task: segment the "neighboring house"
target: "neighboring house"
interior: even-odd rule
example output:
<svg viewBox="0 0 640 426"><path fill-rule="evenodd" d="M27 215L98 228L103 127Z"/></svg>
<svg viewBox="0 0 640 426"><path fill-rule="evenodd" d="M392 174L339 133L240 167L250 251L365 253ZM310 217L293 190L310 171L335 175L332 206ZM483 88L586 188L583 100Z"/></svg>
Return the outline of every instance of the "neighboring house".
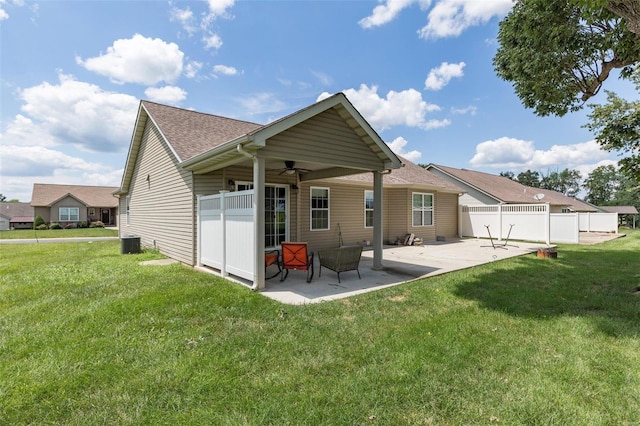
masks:
<svg viewBox="0 0 640 426"><path fill-rule="evenodd" d="M33 187L31 205L34 209L34 216L40 215L47 224L58 223L64 226L74 227L81 222L87 223L101 221L107 226L117 224L117 212L118 200L112 193L118 189L117 187L72 185L46 184L35 183Z"/></svg>
<svg viewBox="0 0 640 426"><path fill-rule="evenodd" d="M556 191L526 186L506 177L465 169L459 169L440 165L430 164L425 169L446 180L461 187L464 191L459 200L460 205L527 204L549 203L551 213L582 212L598 212L599 208L573 197L569 197Z"/></svg>
<svg viewBox="0 0 640 426"><path fill-rule="evenodd" d="M198 197L228 191L253 190L252 207L255 229L242 250L243 256L253 258L253 287L264 287L264 250L286 241L306 241L311 250L337 246L341 236L344 244L370 242L374 251L374 267L381 267L382 243L412 231L411 216L425 238L434 239L437 234L455 235L454 225L447 223L447 215L456 215L458 189L421 169L423 181L417 183L397 182L395 189L390 186L402 163L341 92L270 124L263 125L142 101L140 105L120 189L115 193L120 199L120 235L139 235L143 246L155 247L168 256L190 265L197 265L199 258L198 247L213 237L208 233L198 236ZM415 191L416 207L411 211L411 197ZM232 235L237 245L245 241L238 235ZM441 206L443 213L433 212L434 206ZM383 208L374 201L383 198ZM391 208L398 205L398 214Z"/></svg>
<svg viewBox="0 0 640 426"><path fill-rule="evenodd" d="M30 203L10 202L0 202L0 230L19 229L32 229L34 217L33 212L34 210Z"/></svg>

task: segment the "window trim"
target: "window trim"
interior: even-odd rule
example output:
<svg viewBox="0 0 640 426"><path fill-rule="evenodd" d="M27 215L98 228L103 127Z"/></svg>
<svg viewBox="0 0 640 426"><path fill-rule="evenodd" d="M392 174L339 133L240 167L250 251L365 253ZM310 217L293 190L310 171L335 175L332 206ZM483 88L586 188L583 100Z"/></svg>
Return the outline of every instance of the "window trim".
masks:
<svg viewBox="0 0 640 426"><path fill-rule="evenodd" d="M330 230L330 187L323 187L311 186L309 190L309 227L310 231L325 231ZM313 200L313 189L326 191L327 207L325 208L313 208L312 204ZM314 228L313 215L314 211L327 211L327 228Z"/></svg>
<svg viewBox="0 0 640 426"><path fill-rule="evenodd" d="M373 215L372 217L372 221L371 225L367 225L367 212L371 212L372 216L375 206L374 190L364 190L364 203L363 207L364 211L364 228L367 229L371 229L374 227L373 224ZM370 198L372 201L372 207L370 208L367 207L367 195L370 194Z"/></svg>
<svg viewBox="0 0 640 426"><path fill-rule="evenodd" d="M80 214L79 207L59 207L58 217L58 221L61 222L78 222L80 219ZM67 210L66 219L63 219L63 210ZM72 211L76 211L75 212L76 219L72 219Z"/></svg>
<svg viewBox="0 0 640 426"><path fill-rule="evenodd" d="M432 193L412 192L411 197L411 209L412 227L429 227L435 225L435 195ZM414 207L414 196L419 195L422 197L422 207ZM421 212L422 224L415 224L414 219L415 221L414 212ZM431 224L425 224L424 215L425 212L431 212ZM424 206L424 200L425 196L431 197L431 206Z"/></svg>

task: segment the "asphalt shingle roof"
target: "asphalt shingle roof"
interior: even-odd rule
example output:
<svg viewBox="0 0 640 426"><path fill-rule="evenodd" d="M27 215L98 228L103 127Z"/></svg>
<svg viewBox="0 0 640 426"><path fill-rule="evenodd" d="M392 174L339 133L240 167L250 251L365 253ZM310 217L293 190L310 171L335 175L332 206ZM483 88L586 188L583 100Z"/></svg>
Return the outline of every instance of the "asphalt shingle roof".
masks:
<svg viewBox="0 0 640 426"><path fill-rule="evenodd" d="M184 161L234 139L252 132L265 126L258 124L169 106L142 100L142 105L150 114L152 118L178 156L180 161Z"/></svg>
<svg viewBox="0 0 640 426"><path fill-rule="evenodd" d="M12 219L16 217L30 217L33 222L34 210L30 203L19 203L0 202L0 215Z"/></svg>
<svg viewBox="0 0 640 426"><path fill-rule="evenodd" d="M452 176L485 193L490 195L500 201L506 203L514 204L519 203L548 203L554 205L568 206L577 211L597 211L597 209L589 204L555 191L526 186L518 182L505 177L466 169L460 169L439 165L434 166ZM538 194L544 194L544 197L539 201L534 198Z"/></svg>
<svg viewBox="0 0 640 426"><path fill-rule="evenodd" d="M390 173L383 176L383 183L389 185L423 185L429 187L438 188L444 191L453 192L464 192L461 188L454 184L436 175L422 167L398 155L403 164L401 168L392 170ZM367 182L373 182L373 177L371 173L358 174L339 178L348 181Z"/></svg>
<svg viewBox="0 0 640 426"><path fill-rule="evenodd" d="M119 189L117 187L95 186L67 185L51 184L45 184L35 183L33 187L31 206L48 206L60 199L66 196L71 195L91 207L117 207L118 203L118 199L113 196L113 192Z"/></svg>

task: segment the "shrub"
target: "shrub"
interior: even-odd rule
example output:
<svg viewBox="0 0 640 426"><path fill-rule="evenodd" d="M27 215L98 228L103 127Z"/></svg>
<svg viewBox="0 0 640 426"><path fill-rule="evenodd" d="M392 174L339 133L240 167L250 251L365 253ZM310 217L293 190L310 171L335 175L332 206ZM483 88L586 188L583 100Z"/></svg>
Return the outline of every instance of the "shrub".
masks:
<svg viewBox="0 0 640 426"><path fill-rule="evenodd" d="M34 220L34 229L41 229L40 226L45 225L46 228L46 226L45 222L41 215L37 214Z"/></svg>
<svg viewBox="0 0 640 426"><path fill-rule="evenodd" d="M105 227L103 222L101 221L95 221L90 224L90 228L103 228Z"/></svg>
<svg viewBox="0 0 640 426"><path fill-rule="evenodd" d="M88 226L87 222L83 221L81 221L77 223L77 228L88 228Z"/></svg>
<svg viewBox="0 0 640 426"><path fill-rule="evenodd" d="M63 229L63 227L58 223L51 223L49 227L49 229L53 229L51 230L58 229Z"/></svg>
<svg viewBox="0 0 640 426"><path fill-rule="evenodd" d="M48 228L48 227L45 223L41 224L35 227L36 230L47 230Z"/></svg>

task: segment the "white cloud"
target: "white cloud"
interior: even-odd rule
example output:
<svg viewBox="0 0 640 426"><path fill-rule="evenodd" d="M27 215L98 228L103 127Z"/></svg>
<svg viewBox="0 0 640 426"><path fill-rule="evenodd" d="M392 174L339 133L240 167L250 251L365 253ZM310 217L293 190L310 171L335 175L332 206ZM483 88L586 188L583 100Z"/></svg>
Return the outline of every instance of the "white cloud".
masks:
<svg viewBox="0 0 640 426"><path fill-rule="evenodd" d="M219 35L212 32L209 32L207 36L203 37L203 41L205 45L205 49L210 49L212 48L217 50L218 49L222 47L223 43L221 38Z"/></svg>
<svg viewBox="0 0 640 426"><path fill-rule="evenodd" d="M430 112L439 111L440 107L434 104L430 104L422 99L422 94L414 89L409 89L399 92L389 91L384 99L377 94L378 87L362 84L359 89L349 89L342 91L375 129L384 130L399 125L429 129L450 125L450 120L427 120L426 116ZM326 92L317 97L317 102L332 95Z"/></svg>
<svg viewBox="0 0 640 426"><path fill-rule="evenodd" d="M467 115L465 114L475 115L477 111L477 107L471 105L464 108L458 108L452 107L451 109L451 113L455 115Z"/></svg>
<svg viewBox="0 0 640 426"><path fill-rule="evenodd" d="M215 74L220 74L230 76L237 75L238 73L237 69L234 67L219 64L219 65L214 65L213 70Z"/></svg>
<svg viewBox="0 0 640 426"><path fill-rule="evenodd" d="M214 17L228 17L229 11L228 9L232 8L236 0L208 0L209 14Z"/></svg>
<svg viewBox="0 0 640 426"><path fill-rule="evenodd" d="M0 21L1 21L5 20L9 18L9 15L4 9L0 8Z"/></svg>
<svg viewBox="0 0 640 426"><path fill-rule="evenodd" d="M406 153L405 148L408 143L403 137L398 137L388 144L388 145L392 151L398 155L400 155L405 158L414 163L418 162L422 156L422 153L416 150L413 150Z"/></svg>
<svg viewBox="0 0 640 426"><path fill-rule="evenodd" d="M464 75L463 70L466 64L464 62L460 62L457 64L451 64L447 62L443 62L439 67L431 69L425 81L425 88L436 91L441 89L449 83L452 78L457 77L461 77Z"/></svg>
<svg viewBox="0 0 640 426"><path fill-rule="evenodd" d="M564 145L553 145L547 150L536 150L534 142L505 137L480 143L476 147L476 153L469 163L476 167L483 167L543 170L556 167L563 168L577 168L607 160L609 154L601 149L599 144L595 141Z"/></svg>
<svg viewBox="0 0 640 426"><path fill-rule="evenodd" d="M184 75L188 78L194 78L202 67L204 65L200 62L196 61L190 61L185 65L184 70Z"/></svg>
<svg viewBox="0 0 640 426"><path fill-rule="evenodd" d="M495 17L501 17L507 14L513 5L513 0L439 0L428 14L428 22L423 28L418 31L419 36L424 39L456 36L460 35L463 31L472 26L483 24Z"/></svg>
<svg viewBox="0 0 640 426"><path fill-rule="evenodd" d="M240 98L237 100L248 114L253 115L257 115L267 113L273 113L282 111L288 108L286 104L278 99L271 93L259 93L247 97Z"/></svg>
<svg viewBox="0 0 640 426"><path fill-rule="evenodd" d="M173 7L170 13L170 21L180 23L185 30L190 36L197 32L198 28L195 22L195 18L193 13L188 6L186 9L181 9L177 7Z"/></svg>
<svg viewBox="0 0 640 426"><path fill-rule="evenodd" d="M411 5L416 0L386 0L383 4L377 5L373 10L371 15L362 19L358 22L361 27L366 29L383 25L391 21L404 9ZM430 0L421 2L426 6L429 6Z"/></svg>
<svg viewBox="0 0 640 426"><path fill-rule="evenodd" d="M324 86L329 86L333 83L333 79L328 74L318 71L311 70L311 74Z"/></svg>
<svg viewBox="0 0 640 426"><path fill-rule="evenodd" d="M158 87L160 88L150 87L145 90L145 94L151 101L173 105L177 105L185 99L186 99L187 93L186 91L179 87L173 86Z"/></svg>
<svg viewBox="0 0 640 426"><path fill-rule="evenodd" d="M86 60L76 57L77 63L89 70L108 77L115 83L137 83L147 85L152 85L162 82L172 83L182 74L184 54L175 43L168 43L158 38L152 39L136 33L131 39L119 39L114 41L113 45L107 48L107 53Z"/></svg>
<svg viewBox="0 0 640 426"><path fill-rule="evenodd" d="M37 86L21 90L19 96L23 102L21 109L24 114L18 114L13 121L8 124L5 133L1 136L3 145L52 147L58 145L73 144L77 149L96 152L118 152L126 148L129 143L139 102L134 96L104 91L97 86L75 80L72 76L59 74L59 84L52 84L45 82Z"/></svg>
<svg viewBox="0 0 640 426"><path fill-rule="evenodd" d="M72 156L56 150L43 147L32 147L8 145L3 144L0 148L0 156L2 160L2 176L0 188L1 193L24 202L31 200L32 183L36 182L40 183L71 184L86 185L88 182L95 185L114 186L119 186L123 170L111 168L95 162L89 162L77 157Z"/></svg>

